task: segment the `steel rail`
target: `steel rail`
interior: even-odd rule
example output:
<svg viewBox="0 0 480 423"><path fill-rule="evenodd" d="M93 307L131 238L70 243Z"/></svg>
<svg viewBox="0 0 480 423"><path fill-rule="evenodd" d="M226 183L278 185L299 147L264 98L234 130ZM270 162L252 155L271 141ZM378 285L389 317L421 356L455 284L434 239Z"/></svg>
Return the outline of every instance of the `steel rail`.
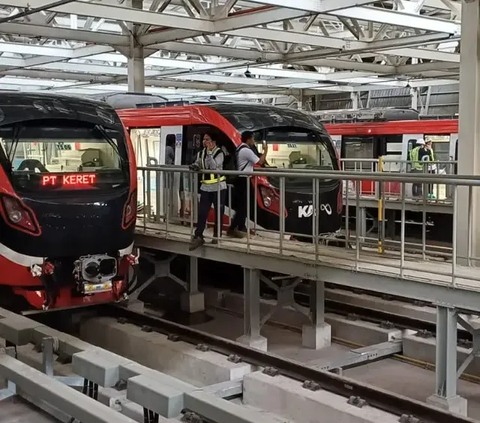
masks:
<svg viewBox="0 0 480 423"><path fill-rule="evenodd" d="M235 354L241 357L244 361L257 366L274 368L281 375L303 382L308 380L316 383L323 389L347 398L353 396L362 398L371 406L399 416L406 414L415 416L425 423L475 423L475 420L448 412L409 398L330 373L317 370L295 361L287 359L271 353L260 351L238 343L160 318L139 313L117 306L108 306L104 309L107 315L121 317L136 325L149 327L156 332L168 335L175 335L187 343L208 345L212 350L225 355Z"/></svg>

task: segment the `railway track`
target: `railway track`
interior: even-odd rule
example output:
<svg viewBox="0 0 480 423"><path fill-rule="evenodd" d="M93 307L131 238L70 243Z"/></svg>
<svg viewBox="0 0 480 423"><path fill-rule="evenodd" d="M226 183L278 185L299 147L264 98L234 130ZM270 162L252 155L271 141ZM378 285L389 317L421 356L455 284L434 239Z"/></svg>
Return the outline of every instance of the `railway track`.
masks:
<svg viewBox="0 0 480 423"><path fill-rule="evenodd" d="M353 397L361 398L370 405L377 408L399 416L404 416L405 421L416 421L408 419L411 415L423 423L471 423L475 421L465 417L454 415L442 410L427 405L423 403L358 382L312 368L298 362L284 358L274 354L257 350L241 344L157 317L142 313L138 313L119 306L106 306L102 311L108 316L118 318L120 322L128 322L142 327L144 331L154 331L168 336L172 342L181 340L195 345L199 345L225 355L230 356L232 360L240 360L266 369L273 378L277 373L302 382L311 381L319 388L348 398Z"/></svg>

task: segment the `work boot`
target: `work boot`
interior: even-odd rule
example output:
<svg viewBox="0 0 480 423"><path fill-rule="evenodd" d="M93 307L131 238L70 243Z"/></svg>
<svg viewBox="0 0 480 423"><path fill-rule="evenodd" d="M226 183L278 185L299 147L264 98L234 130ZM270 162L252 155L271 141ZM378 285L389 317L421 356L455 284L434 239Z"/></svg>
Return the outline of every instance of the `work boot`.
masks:
<svg viewBox="0 0 480 423"><path fill-rule="evenodd" d="M212 245L217 245L218 243L218 238L213 238L212 241Z"/></svg>
<svg viewBox="0 0 480 423"><path fill-rule="evenodd" d="M189 247L189 251L191 251L195 250L203 245L205 242L204 238L202 237L195 236L192 240Z"/></svg>
<svg viewBox="0 0 480 423"><path fill-rule="evenodd" d="M230 229L227 232L227 236L229 236L235 238L242 239L240 238L245 238L247 234L235 229L234 230Z"/></svg>

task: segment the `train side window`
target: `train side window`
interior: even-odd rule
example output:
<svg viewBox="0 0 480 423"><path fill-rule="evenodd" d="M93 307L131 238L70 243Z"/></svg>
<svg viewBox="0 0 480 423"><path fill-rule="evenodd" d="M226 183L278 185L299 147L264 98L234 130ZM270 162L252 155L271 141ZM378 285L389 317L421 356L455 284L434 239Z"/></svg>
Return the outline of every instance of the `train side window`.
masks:
<svg viewBox="0 0 480 423"><path fill-rule="evenodd" d="M362 161L362 159L374 159L374 138L370 136L344 136L342 139L342 152L341 156L343 160L343 169L351 171L372 171L372 161Z"/></svg>

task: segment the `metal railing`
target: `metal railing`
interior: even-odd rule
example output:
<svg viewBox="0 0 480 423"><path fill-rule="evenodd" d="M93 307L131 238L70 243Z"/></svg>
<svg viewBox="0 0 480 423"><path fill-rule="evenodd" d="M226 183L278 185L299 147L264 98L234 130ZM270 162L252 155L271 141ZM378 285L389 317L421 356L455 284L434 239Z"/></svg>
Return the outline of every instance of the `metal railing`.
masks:
<svg viewBox="0 0 480 423"><path fill-rule="evenodd" d="M455 285L458 279L474 281L480 280L480 275L463 271L480 260L472 254L473 236L473 201L475 192L480 185L480 179L471 176L397 173L380 173L304 170L288 171L273 169L261 169L249 174L233 171L217 171L218 175L233 176L245 176L247 196L246 248L249 253L258 248L275 249L276 254L287 256L309 254L315 261L322 257L352 261L357 271L363 264L377 265L379 258L388 259L388 265L399 270L399 276L404 278L406 270L415 271L419 270L449 278L449 284ZM139 168L139 202L144 202L139 211L137 229L146 231L152 228L158 236L172 237L181 236L186 242L193 235L197 220L198 200L198 185L202 172L194 172L183 166L157 166ZM329 207L321 201L327 186L331 187L334 180L340 183L352 181L355 185L355 195L346 199L357 208L355 219L359 220L362 181L372 181L382 187L391 182L400 183L401 221L401 239L385 239L385 230L379 230L377 238L357 236L349 227L349 207L345 207L346 226L344 236L339 238L337 233L321 231L336 212L334 203ZM442 184L452 191L453 218L451 246L443 246L427 240L426 217L427 199L424 193L422 201L424 222L421 241L408 239L406 215L407 205L406 186L413 183L428 185ZM257 189L265 177L278 182L273 189L279 209L286 210L286 193L296 192L310 195L311 210L307 213L312 220L310 233L297 233L287 228L288 213L270 214L270 228L259 226L259 212L268 209L267 204L258 205L262 198ZM459 217L458 197L463 192L468 200L463 209L468 211L468 235L459 240L456 233ZM225 229L232 217L232 193L229 185L226 203L226 220L217 213L215 217L217 224ZM430 270L424 268L419 264L420 260L439 264ZM232 242L231 238L223 236L215 247L221 249L224 242ZM252 188L256 192L257 204L250 205ZM290 242L293 237L309 243ZM323 248L332 244L342 248ZM338 256L344 248L349 253ZM217 188L217 201L220 201L220 192ZM210 239L206 230L205 239ZM294 181L293 188L288 181ZM463 272L458 273L459 266Z"/></svg>
<svg viewBox="0 0 480 423"><path fill-rule="evenodd" d="M378 159L340 159L341 169L348 172L365 172L374 173L378 172L387 173L405 173L418 175L423 174L455 175L456 171L457 162L452 160L446 161L420 162L414 162L406 160ZM430 205L441 204L452 204L452 193L448 185L439 183L426 185L425 188L419 184L411 183L406 185L405 198L410 202L418 202L423 200L423 191L427 191L427 200ZM401 196L401 186L398 180L386 182L382 187L372 181L363 180L361 187L361 194L364 199L378 199L383 195L385 201L399 201ZM344 183L343 193L345 196L355 197L355 188L354 183Z"/></svg>

